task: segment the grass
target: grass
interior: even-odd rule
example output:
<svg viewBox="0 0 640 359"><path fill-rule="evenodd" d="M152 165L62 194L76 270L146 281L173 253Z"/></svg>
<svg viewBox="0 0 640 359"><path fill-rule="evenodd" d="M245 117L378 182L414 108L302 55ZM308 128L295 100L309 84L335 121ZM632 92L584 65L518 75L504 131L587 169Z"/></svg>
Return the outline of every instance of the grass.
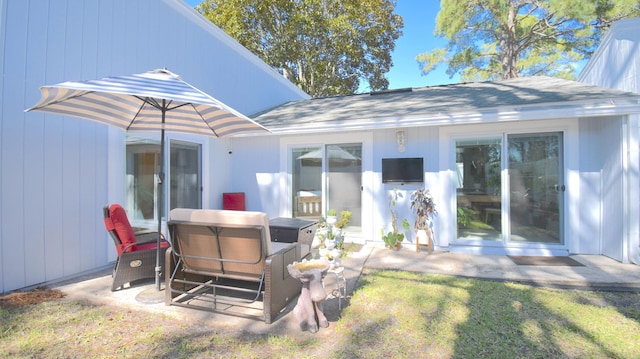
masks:
<svg viewBox="0 0 640 359"><path fill-rule="evenodd" d="M206 358L545 358L638 358L640 351L640 293L626 292L604 292L546 289L516 284L394 271L367 271L339 321L317 334L285 335L259 335L203 326L197 323L186 325L173 318L137 311L118 312L114 308L60 300L19 308L0 308L0 357L111 358L115 357Z"/></svg>

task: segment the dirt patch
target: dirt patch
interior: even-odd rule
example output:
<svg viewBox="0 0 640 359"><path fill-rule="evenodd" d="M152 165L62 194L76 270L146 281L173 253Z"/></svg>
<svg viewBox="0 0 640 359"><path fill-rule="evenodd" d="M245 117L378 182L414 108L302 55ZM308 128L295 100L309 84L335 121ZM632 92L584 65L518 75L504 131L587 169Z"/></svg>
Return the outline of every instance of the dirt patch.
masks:
<svg viewBox="0 0 640 359"><path fill-rule="evenodd" d="M61 291L56 289L37 288L27 292L14 292L1 296L0 297L0 307L5 308L15 308L29 306L62 298L67 295Z"/></svg>

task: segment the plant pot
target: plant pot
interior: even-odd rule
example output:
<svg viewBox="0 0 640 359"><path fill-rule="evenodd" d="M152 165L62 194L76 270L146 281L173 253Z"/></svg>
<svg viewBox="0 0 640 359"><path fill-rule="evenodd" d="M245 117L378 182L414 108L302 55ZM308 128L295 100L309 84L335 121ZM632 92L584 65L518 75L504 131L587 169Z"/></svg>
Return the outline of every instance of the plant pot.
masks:
<svg viewBox="0 0 640 359"><path fill-rule="evenodd" d="M337 221L337 217L335 216L327 216L326 223L331 226L333 226Z"/></svg>
<svg viewBox="0 0 640 359"><path fill-rule="evenodd" d="M396 250L400 250L400 249L402 246L401 242L396 242L395 247Z"/></svg>

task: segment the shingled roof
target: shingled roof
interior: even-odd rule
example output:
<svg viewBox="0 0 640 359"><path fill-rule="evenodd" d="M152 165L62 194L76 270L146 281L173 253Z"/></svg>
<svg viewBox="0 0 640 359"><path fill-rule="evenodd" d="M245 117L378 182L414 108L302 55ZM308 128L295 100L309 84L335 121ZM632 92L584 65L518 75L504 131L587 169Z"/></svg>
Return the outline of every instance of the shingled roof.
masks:
<svg viewBox="0 0 640 359"><path fill-rule="evenodd" d="M290 102L251 117L256 121L274 132L297 132L348 129L381 128L388 127L463 123L467 121L532 119L532 112L544 112L537 119L553 116L566 116L567 109L576 116L596 116L640 112L640 94L603 88L582 83L553 77L540 76L488 82L464 83L449 85L387 91L347 96L319 98Z"/></svg>

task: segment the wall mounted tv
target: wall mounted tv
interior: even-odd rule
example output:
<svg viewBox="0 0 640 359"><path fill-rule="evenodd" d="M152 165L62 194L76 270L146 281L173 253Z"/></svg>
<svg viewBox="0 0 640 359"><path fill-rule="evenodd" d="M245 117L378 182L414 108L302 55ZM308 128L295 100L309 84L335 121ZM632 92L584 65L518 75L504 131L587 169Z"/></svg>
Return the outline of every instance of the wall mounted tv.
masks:
<svg viewBox="0 0 640 359"><path fill-rule="evenodd" d="M423 158L382 158L382 183L397 182L403 183L416 182L424 182L424 173Z"/></svg>

